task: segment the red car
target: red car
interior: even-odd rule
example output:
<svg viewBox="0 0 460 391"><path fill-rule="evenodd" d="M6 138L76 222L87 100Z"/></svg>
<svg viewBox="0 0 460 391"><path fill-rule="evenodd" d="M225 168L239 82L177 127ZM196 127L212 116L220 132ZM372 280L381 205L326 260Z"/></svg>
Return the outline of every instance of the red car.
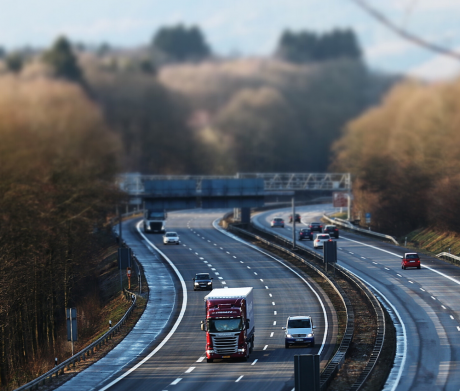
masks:
<svg viewBox="0 0 460 391"><path fill-rule="evenodd" d="M415 267L419 269L421 268L420 259L418 254L416 253L405 253L404 257L402 259L401 267L402 269L406 269L408 267Z"/></svg>

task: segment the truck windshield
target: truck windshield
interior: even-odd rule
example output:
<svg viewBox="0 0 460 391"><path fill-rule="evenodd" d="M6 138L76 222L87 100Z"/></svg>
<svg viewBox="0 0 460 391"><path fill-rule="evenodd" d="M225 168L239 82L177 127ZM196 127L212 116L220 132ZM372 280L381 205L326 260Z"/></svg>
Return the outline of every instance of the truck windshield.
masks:
<svg viewBox="0 0 460 391"><path fill-rule="evenodd" d="M233 319L208 319L208 331L211 332L234 332L242 330L242 322L241 318L237 318Z"/></svg>
<svg viewBox="0 0 460 391"><path fill-rule="evenodd" d="M149 212L148 218L154 220L162 220L166 217L165 216L164 212Z"/></svg>

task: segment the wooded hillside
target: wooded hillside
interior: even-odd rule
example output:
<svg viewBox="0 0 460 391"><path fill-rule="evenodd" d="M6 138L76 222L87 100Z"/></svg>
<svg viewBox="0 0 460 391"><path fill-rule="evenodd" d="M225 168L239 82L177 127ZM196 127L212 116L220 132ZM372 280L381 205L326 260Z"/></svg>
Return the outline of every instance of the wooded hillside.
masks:
<svg viewBox="0 0 460 391"><path fill-rule="evenodd" d="M344 137L335 146L336 159L331 169L351 171L354 179L354 211L355 215L371 212L374 229L391 234L404 234L414 229L429 225L433 227L460 232L458 221L458 212L460 208L460 100L460 80L446 84L429 86L413 81L408 81L397 86L390 92L381 105L372 109L350 123Z"/></svg>
<svg viewBox="0 0 460 391"><path fill-rule="evenodd" d="M32 362L52 362L65 338L59 326L65 318L64 308L72 306L91 290L96 289L94 271L96 255L107 242L107 218L120 196L113 185L118 166L116 156L120 149L119 141L108 129L99 109L87 97L78 85L44 78L29 80L14 76L2 76L0 80L0 288L0 378L2 386L13 380L21 381L42 372L40 368L30 366Z"/></svg>

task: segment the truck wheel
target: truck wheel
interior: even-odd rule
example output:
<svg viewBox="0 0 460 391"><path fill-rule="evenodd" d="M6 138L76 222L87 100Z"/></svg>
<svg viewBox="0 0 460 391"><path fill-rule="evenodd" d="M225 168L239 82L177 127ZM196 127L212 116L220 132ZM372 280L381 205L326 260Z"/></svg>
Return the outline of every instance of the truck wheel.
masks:
<svg viewBox="0 0 460 391"><path fill-rule="evenodd" d="M285 344L285 349L289 349L289 345L286 341Z"/></svg>
<svg viewBox="0 0 460 391"><path fill-rule="evenodd" d="M213 363L213 359L209 359L208 357L207 362L208 363Z"/></svg>

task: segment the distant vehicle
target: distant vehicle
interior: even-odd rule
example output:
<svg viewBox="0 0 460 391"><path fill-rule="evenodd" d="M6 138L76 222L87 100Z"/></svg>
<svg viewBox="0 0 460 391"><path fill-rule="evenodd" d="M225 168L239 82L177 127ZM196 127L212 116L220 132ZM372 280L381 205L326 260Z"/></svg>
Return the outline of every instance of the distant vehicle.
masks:
<svg viewBox="0 0 460 391"><path fill-rule="evenodd" d="M253 293L253 287L243 287L241 288L215 289L204 297L205 301L206 319L201 322L201 329L206 332L206 354L207 362L210 363L215 359L228 359L237 358L246 362L253 350L254 344L254 331L255 327Z"/></svg>
<svg viewBox="0 0 460 391"><path fill-rule="evenodd" d="M314 241L314 248L322 247L324 246L324 242L332 240L329 234L316 234L316 237Z"/></svg>
<svg viewBox="0 0 460 391"><path fill-rule="evenodd" d="M301 223L299 222L301 222L301 218L300 214L295 214L295 222ZM289 223L292 223L293 222L293 218L292 213L289 217Z"/></svg>
<svg viewBox="0 0 460 391"><path fill-rule="evenodd" d="M310 344L311 348L315 346L314 331L315 327L310 316L291 316L287 318L286 327L282 327L283 330L285 330L285 348L288 349L290 345L299 344Z"/></svg>
<svg viewBox="0 0 460 391"><path fill-rule="evenodd" d="M147 209L144 213L143 225L145 233L152 233L156 232L161 233L165 233L165 226L167 215L166 210L156 209Z"/></svg>
<svg viewBox="0 0 460 391"><path fill-rule="evenodd" d="M406 269L408 267L415 267L419 269L421 268L421 264L419 255L416 253L405 253L404 257L402 258L401 267L402 269Z"/></svg>
<svg viewBox="0 0 460 391"><path fill-rule="evenodd" d="M209 273L197 273L195 277L193 278L194 284L194 291L199 290L212 290L212 282L213 278L210 277Z"/></svg>
<svg viewBox="0 0 460 391"><path fill-rule="evenodd" d="M274 218L271 222L271 227L279 227L284 228L284 220L281 218Z"/></svg>
<svg viewBox="0 0 460 391"><path fill-rule="evenodd" d="M339 237L339 232L338 228L334 225L326 225L323 230L323 233L327 233L332 237L334 236L337 240Z"/></svg>
<svg viewBox="0 0 460 391"><path fill-rule="evenodd" d="M306 239L313 240L313 234L310 228L302 228L299 233L299 240L304 240Z"/></svg>
<svg viewBox="0 0 460 391"><path fill-rule="evenodd" d="M165 245L168 244L174 244L178 245L180 244L180 240L178 234L175 232L166 232L164 236L163 237L163 242Z"/></svg>
<svg viewBox="0 0 460 391"><path fill-rule="evenodd" d="M311 222L313 223L310 223L309 228L312 230L310 231L315 231L322 232L323 227L321 223L315 222Z"/></svg>

